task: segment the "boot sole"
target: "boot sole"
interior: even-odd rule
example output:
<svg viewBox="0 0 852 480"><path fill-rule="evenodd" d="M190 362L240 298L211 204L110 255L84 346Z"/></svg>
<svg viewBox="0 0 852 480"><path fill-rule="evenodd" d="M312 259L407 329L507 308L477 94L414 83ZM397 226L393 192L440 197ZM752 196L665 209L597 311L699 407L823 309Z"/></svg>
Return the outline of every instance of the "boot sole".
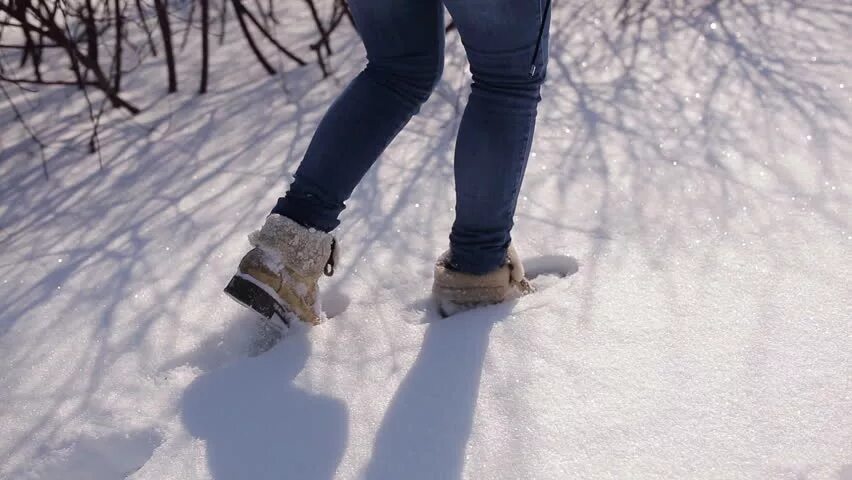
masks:
<svg viewBox="0 0 852 480"><path fill-rule="evenodd" d="M288 307L250 279L238 274L233 277L223 291L239 304L254 311L265 319L268 324L283 334L287 332L295 315Z"/></svg>

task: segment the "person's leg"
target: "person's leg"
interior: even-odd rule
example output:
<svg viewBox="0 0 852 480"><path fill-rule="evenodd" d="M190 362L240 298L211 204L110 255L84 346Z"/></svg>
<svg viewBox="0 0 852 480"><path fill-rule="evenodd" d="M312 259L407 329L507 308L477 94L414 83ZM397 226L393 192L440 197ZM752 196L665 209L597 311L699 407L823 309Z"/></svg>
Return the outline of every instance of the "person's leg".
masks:
<svg viewBox="0 0 852 480"><path fill-rule="evenodd" d="M305 226L328 232L339 225L338 217L351 193L373 163L429 96L441 75L443 64L443 8L439 0L349 0L348 4L367 52L368 63L364 71L357 76L328 110L318 127L285 197L281 198L272 213L284 215Z"/></svg>
<svg viewBox="0 0 852 480"><path fill-rule="evenodd" d="M457 26L468 56L472 77L472 90L460 126L455 154L456 218L450 236L450 267L462 272L480 274L493 271L505 263L517 200L532 140L541 85L544 81L548 47L548 30L549 24L547 0L444 0Z"/></svg>

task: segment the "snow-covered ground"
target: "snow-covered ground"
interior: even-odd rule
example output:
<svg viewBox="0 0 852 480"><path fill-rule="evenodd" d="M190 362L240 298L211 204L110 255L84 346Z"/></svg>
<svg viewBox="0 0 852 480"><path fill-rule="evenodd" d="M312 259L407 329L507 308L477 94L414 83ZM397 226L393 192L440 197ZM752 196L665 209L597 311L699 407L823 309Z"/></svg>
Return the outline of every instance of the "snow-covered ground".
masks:
<svg viewBox="0 0 852 480"><path fill-rule="evenodd" d="M315 66L268 78L232 28L227 44L214 50L211 94L196 97L192 45L187 49L181 94L162 96L162 59L147 59L128 87L144 114L103 127L103 160L83 154L87 132L79 98L70 89L19 95L38 131L49 140L47 181L36 149L4 105L0 118L0 479L564 479L575 478L852 479L852 127L852 5L842 0L747 2L657 2L623 28L614 17L614 2L561 2L554 12L549 79L514 233L520 252L535 265L571 269L570 255L580 267L565 280L541 277L542 292L515 302L438 321L428 302L432 260L445 248L452 212L452 149L467 84L461 44L450 34L446 73L435 95L389 149L354 194L338 234L345 253L337 275L325 283L325 307L338 315L318 328L298 331L273 346L264 343L253 317L221 293L248 241L288 182L324 109L364 62L352 28L336 37L335 78L319 82Z"/></svg>

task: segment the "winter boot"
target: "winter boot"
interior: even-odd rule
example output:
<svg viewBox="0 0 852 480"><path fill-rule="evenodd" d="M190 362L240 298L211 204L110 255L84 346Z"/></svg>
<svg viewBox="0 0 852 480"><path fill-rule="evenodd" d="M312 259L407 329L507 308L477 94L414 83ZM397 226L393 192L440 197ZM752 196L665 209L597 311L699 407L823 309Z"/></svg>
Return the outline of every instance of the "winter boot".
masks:
<svg viewBox="0 0 852 480"><path fill-rule="evenodd" d="M261 229L251 234L248 239L254 247L241 260L237 272L226 287L225 292L241 304L250 308L270 320L271 325L284 332L294 318L315 325L321 322L322 315L318 297L318 280L323 273L328 276L332 276L337 258L337 242L330 234L300 225L288 218L277 214L270 214Z"/></svg>
<svg viewBox="0 0 852 480"><path fill-rule="evenodd" d="M506 300L524 295L533 291L533 287L525 277L524 268L514 248L511 244L508 250L506 262L499 268L489 273L478 275L454 271L449 265L449 251L441 255L436 263L434 272L433 295L438 304L440 314L444 317L466 310L488 305L500 303Z"/></svg>

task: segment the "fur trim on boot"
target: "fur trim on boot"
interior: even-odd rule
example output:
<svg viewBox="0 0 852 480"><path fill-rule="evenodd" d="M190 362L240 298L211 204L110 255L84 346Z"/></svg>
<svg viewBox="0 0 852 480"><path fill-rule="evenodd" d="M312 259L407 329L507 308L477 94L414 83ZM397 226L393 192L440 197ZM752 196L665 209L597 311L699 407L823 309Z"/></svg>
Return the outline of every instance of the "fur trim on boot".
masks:
<svg viewBox="0 0 852 480"><path fill-rule="evenodd" d="M322 315L319 300L318 280L322 274L332 276L338 255L337 242L330 234L301 226L289 218L276 214L270 214L261 229L249 235L249 241L255 247L244 256L239 265L238 272L232 279L225 291L240 303L251 308L271 320L274 313L286 327L294 317L313 325L321 323Z"/></svg>
<svg viewBox="0 0 852 480"><path fill-rule="evenodd" d="M532 292L532 286L525 277L523 265L514 247L510 245L507 254L506 262L499 268L486 274L476 275L452 270L449 265L450 251L446 252L440 256L436 263L434 272L433 295L438 304L441 315L445 317L461 311L467 310L487 305L495 304Z"/></svg>

